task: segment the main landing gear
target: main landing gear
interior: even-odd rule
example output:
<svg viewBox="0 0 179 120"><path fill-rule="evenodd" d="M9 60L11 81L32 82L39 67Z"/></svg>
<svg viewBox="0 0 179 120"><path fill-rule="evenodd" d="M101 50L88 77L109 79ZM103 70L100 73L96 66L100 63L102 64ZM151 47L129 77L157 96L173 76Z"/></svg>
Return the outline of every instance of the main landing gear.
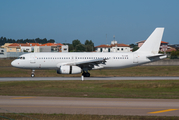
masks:
<svg viewBox="0 0 179 120"><path fill-rule="evenodd" d="M84 72L83 71L82 76L86 77L90 77L90 73L88 72Z"/></svg>
<svg viewBox="0 0 179 120"><path fill-rule="evenodd" d="M35 77L35 70L32 70L31 76L32 78Z"/></svg>

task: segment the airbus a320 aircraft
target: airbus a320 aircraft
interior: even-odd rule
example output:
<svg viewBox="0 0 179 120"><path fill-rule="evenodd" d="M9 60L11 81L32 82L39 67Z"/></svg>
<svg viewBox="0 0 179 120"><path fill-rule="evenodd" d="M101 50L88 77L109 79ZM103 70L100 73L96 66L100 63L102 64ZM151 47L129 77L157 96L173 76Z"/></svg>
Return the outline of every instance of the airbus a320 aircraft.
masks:
<svg viewBox="0 0 179 120"><path fill-rule="evenodd" d="M31 69L32 71L31 77L34 77L35 75L34 71L37 69L56 69L58 74L75 74L82 73L82 76L86 77L90 77L90 73L88 72L89 70L98 69L108 69L123 68L135 66L151 62L165 58L166 58L166 56L158 53L162 38L163 34L164 28L156 28L153 32L148 38L145 42L137 51L133 52L121 53L111 52L107 53L83 52L60 53L53 53L49 52L43 53L29 53L22 55L17 59L13 61L12 61L11 65L18 68Z"/></svg>

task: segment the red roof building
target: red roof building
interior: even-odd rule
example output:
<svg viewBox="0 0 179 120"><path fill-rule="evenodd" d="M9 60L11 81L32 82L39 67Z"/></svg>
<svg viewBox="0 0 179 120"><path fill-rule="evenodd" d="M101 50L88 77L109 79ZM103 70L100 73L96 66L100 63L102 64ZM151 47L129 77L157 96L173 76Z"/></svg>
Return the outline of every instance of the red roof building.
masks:
<svg viewBox="0 0 179 120"><path fill-rule="evenodd" d="M111 42L111 45L104 45L106 44L100 45L95 47L97 53L98 52L130 52L130 46L125 44L118 44L116 40L115 42Z"/></svg>
<svg viewBox="0 0 179 120"><path fill-rule="evenodd" d="M162 41L161 42L161 43L159 51L163 52L167 52L168 48L169 50L168 42ZM139 48L140 47L141 47L146 40L141 41L137 42Z"/></svg>
<svg viewBox="0 0 179 120"><path fill-rule="evenodd" d="M60 52L61 51L61 47L64 45L60 43L48 43L44 44L36 43L13 43L11 44L10 44L7 46L6 47L7 52L22 52L27 51L25 52L30 52L34 51L34 47L45 46L50 46L52 51L56 51Z"/></svg>

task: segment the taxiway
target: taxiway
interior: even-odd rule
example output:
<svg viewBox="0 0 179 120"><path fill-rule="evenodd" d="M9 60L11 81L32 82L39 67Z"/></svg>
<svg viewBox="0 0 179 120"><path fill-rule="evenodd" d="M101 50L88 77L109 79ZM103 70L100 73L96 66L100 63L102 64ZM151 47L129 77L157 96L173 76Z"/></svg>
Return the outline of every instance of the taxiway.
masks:
<svg viewBox="0 0 179 120"><path fill-rule="evenodd" d="M49 80L82 80L82 78L80 77L33 77L35 78L27 77L0 77L0 82L7 81L34 81ZM179 77L85 77L84 80L179 80Z"/></svg>
<svg viewBox="0 0 179 120"><path fill-rule="evenodd" d="M76 114L81 114L112 115L132 115L153 116L179 116L179 100L177 99L135 99L113 98L77 98L71 97L73 98L67 97L50 97L20 96L0 96L0 112L3 113L47 113L47 114L51 113Z"/></svg>

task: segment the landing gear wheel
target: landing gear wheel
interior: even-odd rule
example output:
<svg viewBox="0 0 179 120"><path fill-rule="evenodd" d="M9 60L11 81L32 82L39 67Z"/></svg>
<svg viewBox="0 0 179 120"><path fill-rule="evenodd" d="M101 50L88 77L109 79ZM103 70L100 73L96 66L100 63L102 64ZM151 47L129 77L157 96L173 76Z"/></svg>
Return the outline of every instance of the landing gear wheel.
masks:
<svg viewBox="0 0 179 120"><path fill-rule="evenodd" d="M35 77L35 70L32 70L31 75L32 78Z"/></svg>
<svg viewBox="0 0 179 120"><path fill-rule="evenodd" d="M85 77L85 72L83 72L82 75L83 76Z"/></svg>
<svg viewBox="0 0 179 120"><path fill-rule="evenodd" d="M82 74L82 76L86 77L90 77L90 73L88 72L85 73L84 71Z"/></svg>
<svg viewBox="0 0 179 120"><path fill-rule="evenodd" d="M90 77L90 73L87 72L86 75L86 77Z"/></svg>
<svg viewBox="0 0 179 120"><path fill-rule="evenodd" d="M34 76L35 78L35 74L31 74L32 79Z"/></svg>

